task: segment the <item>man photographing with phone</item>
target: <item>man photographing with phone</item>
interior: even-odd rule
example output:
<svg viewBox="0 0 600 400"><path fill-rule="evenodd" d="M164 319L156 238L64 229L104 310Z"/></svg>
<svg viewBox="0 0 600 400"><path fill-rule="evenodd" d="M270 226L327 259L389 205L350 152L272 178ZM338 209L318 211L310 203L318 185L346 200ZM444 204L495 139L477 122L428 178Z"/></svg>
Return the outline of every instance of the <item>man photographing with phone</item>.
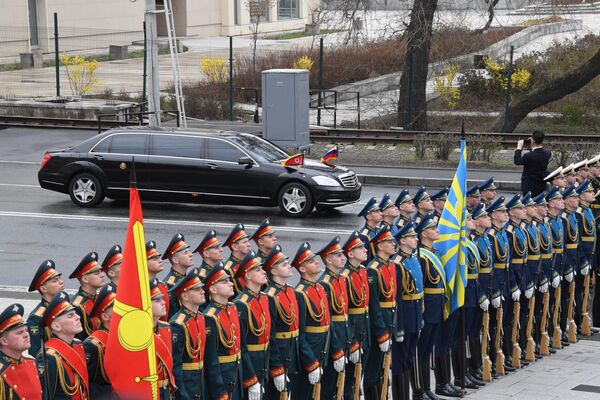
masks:
<svg viewBox="0 0 600 400"><path fill-rule="evenodd" d="M532 196L536 196L545 190L544 176L546 176L548 164L551 156L551 152L543 148L544 132L536 130L532 134L531 138L517 141L517 148L514 155L514 163L517 165L523 165L523 170L521 178L521 192L525 193L531 190ZM524 154L521 153L524 147L529 147L530 151Z"/></svg>

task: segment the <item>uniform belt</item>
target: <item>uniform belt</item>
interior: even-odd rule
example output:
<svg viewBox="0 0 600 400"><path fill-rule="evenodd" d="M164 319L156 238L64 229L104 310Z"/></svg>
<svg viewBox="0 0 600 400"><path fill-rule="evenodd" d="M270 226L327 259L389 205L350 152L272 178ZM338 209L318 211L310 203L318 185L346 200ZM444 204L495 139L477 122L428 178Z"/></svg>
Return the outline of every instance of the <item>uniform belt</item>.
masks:
<svg viewBox="0 0 600 400"><path fill-rule="evenodd" d="M402 295L402 300L419 300L423 298L423 294L421 291L421 293L406 295Z"/></svg>
<svg viewBox="0 0 600 400"><path fill-rule="evenodd" d="M348 321L348 316L346 315L335 315L331 317L331 320L335 322L344 322Z"/></svg>
<svg viewBox="0 0 600 400"><path fill-rule="evenodd" d="M476 279L478 278L478 274L476 273L474 274L467 274L467 279Z"/></svg>
<svg viewBox="0 0 600 400"><path fill-rule="evenodd" d="M600 209L600 204L591 204L590 207L596 209Z"/></svg>
<svg viewBox="0 0 600 400"><path fill-rule="evenodd" d="M203 361L199 361L201 362L186 363L182 363L182 369L188 371L197 371L202 369L203 367Z"/></svg>
<svg viewBox="0 0 600 400"><path fill-rule="evenodd" d="M561 248L556 248L558 249L553 249L553 253L556 254L563 254L563 249Z"/></svg>
<svg viewBox="0 0 600 400"><path fill-rule="evenodd" d="M587 242L593 242L595 239L595 237L585 236L586 237L582 237L582 241Z"/></svg>
<svg viewBox="0 0 600 400"><path fill-rule="evenodd" d="M524 258L518 258L514 259L511 259L511 264L523 264L525 260Z"/></svg>
<svg viewBox="0 0 600 400"><path fill-rule="evenodd" d="M392 308L396 306L395 301L388 301L386 302L379 302L379 306L382 308Z"/></svg>
<svg viewBox="0 0 600 400"><path fill-rule="evenodd" d="M528 255L527 260L530 261L535 261L540 260L540 255L538 254L536 255Z"/></svg>
<svg viewBox="0 0 600 400"><path fill-rule="evenodd" d="M363 314L367 311L367 307L360 307L358 308L349 308L348 313L351 314Z"/></svg>
<svg viewBox="0 0 600 400"><path fill-rule="evenodd" d="M297 328L296 330L287 332L277 332L275 335L276 339L286 339L293 338L297 337L299 332Z"/></svg>
<svg viewBox="0 0 600 400"><path fill-rule="evenodd" d="M568 249L577 249L578 245L578 243L570 243L572 244L567 244L564 246Z"/></svg>
<svg viewBox="0 0 600 400"><path fill-rule="evenodd" d="M425 294L443 294L445 293L445 289L443 288L425 288L424 291Z"/></svg>
<svg viewBox="0 0 600 400"><path fill-rule="evenodd" d="M507 264L505 263L494 263L493 267L497 269L505 269L507 268Z"/></svg>
<svg viewBox="0 0 600 400"><path fill-rule="evenodd" d="M329 325L325 325L327 326L305 326L305 331L308 333L325 333L329 329Z"/></svg>
<svg viewBox="0 0 600 400"><path fill-rule="evenodd" d="M551 253L547 254L542 254L541 257L543 260L550 259L552 258L553 254Z"/></svg>
<svg viewBox="0 0 600 400"><path fill-rule="evenodd" d="M488 268L480 268L479 271L480 274L487 274L491 273L492 269L491 267L486 267Z"/></svg>
<svg viewBox="0 0 600 400"><path fill-rule="evenodd" d="M247 348L249 352L265 351L268 347L269 343L263 343L261 344L247 344Z"/></svg>
<svg viewBox="0 0 600 400"><path fill-rule="evenodd" d="M238 352L237 354L224 356L220 356L218 357L219 361L220 364L236 362L240 359L240 353Z"/></svg>

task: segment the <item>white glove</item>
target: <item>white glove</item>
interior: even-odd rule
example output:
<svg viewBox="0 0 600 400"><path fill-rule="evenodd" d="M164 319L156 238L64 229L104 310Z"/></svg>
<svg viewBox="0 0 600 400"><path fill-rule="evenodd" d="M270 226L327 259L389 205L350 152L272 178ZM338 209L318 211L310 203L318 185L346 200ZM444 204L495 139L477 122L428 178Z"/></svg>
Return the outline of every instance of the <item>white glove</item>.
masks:
<svg viewBox="0 0 600 400"><path fill-rule="evenodd" d="M308 378L310 384L313 385L317 384L319 382L321 375L321 368L318 368L313 371L309 373Z"/></svg>
<svg viewBox="0 0 600 400"><path fill-rule="evenodd" d="M519 300L521 293L520 289L515 290L517 291L512 292L511 296L514 302L519 301Z"/></svg>
<svg viewBox="0 0 600 400"><path fill-rule="evenodd" d="M501 304L501 300L500 296L499 296L492 299L492 306L497 309L499 308Z"/></svg>
<svg viewBox="0 0 600 400"><path fill-rule="evenodd" d="M547 282L542 285L541 286L539 289L540 293L546 293L548 291L549 285Z"/></svg>
<svg viewBox="0 0 600 400"><path fill-rule="evenodd" d="M557 289L560 284L560 275L559 277L558 275L554 277L552 281L552 287Z"/></svg>
<svg viewBox="0 0 600 400"><path fill-rule="evenodd" d="M588 263L584 268L581 269L581 275L583 276L587 276L589 272L590 267Z"/></svg>
<svg viewBox="0 0 600 400"><path fill-rule="evenodd" d="M487 299L484 300L484 301L479 304L480 308L485 312L487 312L490 304L490 301Z"/></svg>
<svg viewBox="0 0 600 400"><path fill-rule="evenodd" d="M249 400L260 400L261 392L261 387L260 383L256 383L248 388L248 396Z"/></svg>
<svg viewBox="0 0 600 400"><path fill-rule="evenodd" d="M526 299L530 299L532 296L534 292L534 288L530 288L525 291L525 295Z"/></svg>
<svg viewBox="0 0 600 400"><path fill-rule="evenodd" d="M273 382L275 387L277 391L282 392L285 388L285 382L287 378L285 374L281 374L281 375L276 376L273 378Z"/></svg>
<svg viewBox="0 0 600 400"><path fill-rule="evenodd" d="M360 360L360 349L353 352L349 355L349 359L353 364L357 364Z"/></svg>
<svg viewBox="0 0 600 400"><path fill-rule="evenodd" d="M391 344L391 340L387 340L384 342L379 344L380 351L384 353L386 353L389 351Z"/></svg>
<svg viewBox="0 0 600 400"><path fill-rule="evenodd" d="M336 372L341 372L345 369L344 368L346 361L344 356L343 356L336 360L335 360L333 365Z"/></svg>
<svg viewBox="0 0 600 400"><path fill-rule="evenodd" d="M571 272L567 274L565 278L568 283L572 282L574 277L574 273L572 272Z"/></svg>
<svg viewBox="0 0 600 400"><path fill-rule="evenodd" d="M395 341L398 343L402 343L404 340L404 334L400 334L395 337Z"/></svg>

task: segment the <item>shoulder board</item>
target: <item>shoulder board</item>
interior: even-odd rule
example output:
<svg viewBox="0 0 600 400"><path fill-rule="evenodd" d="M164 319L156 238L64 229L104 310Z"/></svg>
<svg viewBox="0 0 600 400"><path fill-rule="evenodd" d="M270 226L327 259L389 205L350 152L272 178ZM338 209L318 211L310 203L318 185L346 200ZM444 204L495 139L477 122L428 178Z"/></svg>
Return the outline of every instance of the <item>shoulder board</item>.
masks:
<svg viewBox="0 0 600 400"><path fill-rule="evenodd" d="M244 302L242 303L247 303L249 298L249 296L245 293L240 296L239 301Z"/></svg>
<svg viewBox="0 0 600 400"><path fill-rule="evenodd" d="M490 236L495 237L496 231L495 229L490 229L488 233Z"/></svg>
<svg viewBox="0 0 600 400"><path fill-rule="evenodd" d="M177 318L173 319L174 322L179 325L183 325L185 322L186 315L183 313L179 313L177 316Z"/></svg>
<svg viewBox="0 0 600 400"><path fill-rule="evenodd" d="M378 261L374 261L370 263L367 268L370 269L377 269L378 265L379 267L379 263Z"/></svg>
<svg viewBox="0 0 600 400"><path fill-rule="evenodd" d="M209 308L208 308L204 314L204 315L208 316L212 316L215 315L216 309L215 307L211 307Z"/></svg>
<svg viewBox="0 0 600 400"><path fill-rule="evenodd" d="M165 327L170 327L169 323L159 320L158 323L159 326L163 327L167 328Z"/></svg>
<svg viewBox="0 0 600 400"><path fill-rule="evenodd" d="M225 264L224 267L225 269L230 270L232 265L233 265L233 261L232 260L228 260Z"/></svg>
<svg viewBox="0 0 600 400"><path fill-rule="evenodd" d="M276 291L276 288L272 287L268 289L267 294L267 295L271 296L275 296L274 295Z"/></svg>
<svg viewBox="0 0 600 400"><path fill-rule="evenodd" d="M368 228L363 228L362 230L361 228L360 234L364 235L368 235L369 231Z"/></svg>
<svg viewBox="0 0 600 400"><path fill-rule="evenodd" d="M342 272L342 276L345 276L343 277L348 278L350 274L350 270L348 269L344 269Z"/></svg>
<svg viewBox="0 0 600 400"><path fill-rule="evenodd" d="M24 355L23 353L22 358L30 360L34 360L36 359L32 356L25 354Z"/></svg>
<svg viewBox="0 0 600 400"><path fill-rule="evenodd" d="M294 289L298 292L303 292L304 290L305 285L304 284L300 284Z"/></svg>
<svg viewBox="0 0 600 400"><path fill-rule="evenodd" d="M165 283L169 285L174 285L176 281L176 277L174 275L170 275L172 276L169 276Z"/></svg>
<svg viewBox="0 0 600 400"><path fill-rule="evenodd" d="M236 305L232 302L229 302L228 301L227 306L234 306Z"/></svg>
<svg viewBox="0 0 600 400"><path fill-rule="evenodd" d="M331 276L329 274L325 274L322 279L322 282L329 283L331 279Z"/></svg>
<svg viewBox="0 0 600 400"><path fill-rule="evenodd" d="M73 340L72 345L77 345L77 344L81 345L82 343L82 341L76 338L74 339Z"/></svg>
<svg viewBox="0 0 600 400"><path fill-rule="evenodd" d="M577 207L575 211L578 213L582 213L583 212L583 208L581 207Z"/></svg>
<svg viewBox="0 0 600 400"><path fill-rule="evenodd" d="M73 301L72 304L75 305L80 305L83 299L83 296L79 295L77 295Z"/></svg>
<svg viewBox="0 0 600 400"><path fill-rule="evenodd" d="M568 214L564 213L560 213L562 214L560 215L562 219L567 220L568 220Z"/></svg>
<svg viewBox="0 0 600 400"><path fill-rule="evenodd" d="M46 307L45 306L41 306L37 308L34 313L35 316L42 317L45 311Z"/></svg>
<svg viewBox="0 0 600 400"><path fill-rule="evenodd" d="M506 228L506 232L508 232L512 233L514 229L514 226L512 225L508 225Z"/></svg>

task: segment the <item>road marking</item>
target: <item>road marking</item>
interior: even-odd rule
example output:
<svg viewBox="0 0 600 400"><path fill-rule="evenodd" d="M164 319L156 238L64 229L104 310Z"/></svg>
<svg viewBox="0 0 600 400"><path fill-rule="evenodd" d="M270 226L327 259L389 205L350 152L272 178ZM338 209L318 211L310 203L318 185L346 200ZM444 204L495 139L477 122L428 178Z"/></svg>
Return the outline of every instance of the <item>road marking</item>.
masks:
<svg viewBox="0 0 600 400"><path fill-rule="evenodd" d="M16 187L31 188L41 188L39 185L23 184L2 183L1 184L0 182L0 186Z"/></svg>
<svg viewBox="0 0 600 400"><path fill-rule="evenodd" d="M40 213L20 212L0 211L0 217L28 218L45 219L73 220L80 221L113 222L127 224L130 219L123 217L107 217L88 215L53 214L49 213ZM235 224L213 222L207 221L194 221L172 220L144 218L144 224L151 225L173 225L231 229ZM329 229L324 229L282 226L273 226L274 230L281 232L313 233L332 234L338 235L341 234L349 234L353 232L352 230ZM249 229L257 229L259 225L244 225Z"/></svg>
<svg viewBox="0 0 600 400"><path fill-rule="evenodd" d="M9 160L0 160L0 164L17 164L36 165L40 165L40 162L38 161L27 161Z"/></svg>

